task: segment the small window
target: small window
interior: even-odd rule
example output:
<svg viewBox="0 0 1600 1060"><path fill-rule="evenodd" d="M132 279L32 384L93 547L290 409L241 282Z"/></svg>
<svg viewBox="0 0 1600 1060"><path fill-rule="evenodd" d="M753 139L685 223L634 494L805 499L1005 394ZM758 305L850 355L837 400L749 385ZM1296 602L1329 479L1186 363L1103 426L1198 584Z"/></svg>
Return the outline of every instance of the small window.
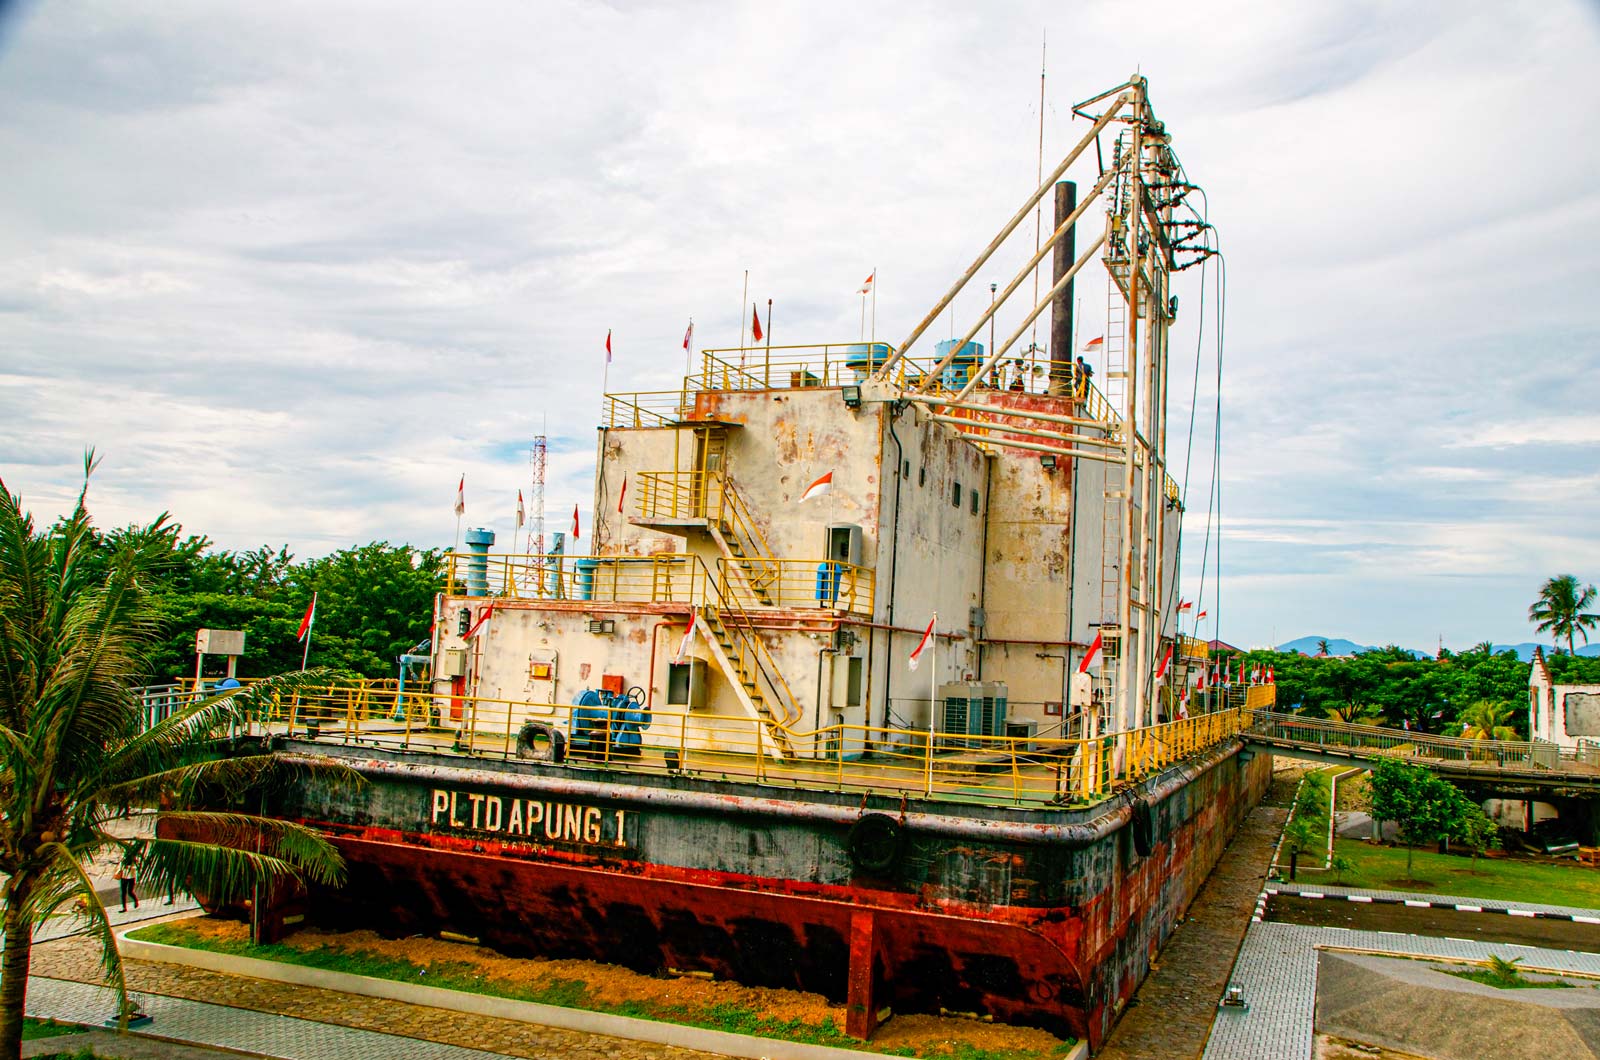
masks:
<svg viewBox="0 0 1600 1060"><path fill-rule="evenodd" d="M910 479L911 471L909 460L905 460L903 463L902 479Z"/></svg>
<svg viewBox="0 0 1600 1060"><path fill-rule="evenodd" d="M970 491L970 506L971 514L976 515L979 513L979 498L978 491L974 489Z"/></svg>
<svg viewBox="0 0 1600 1060"><path fill-rule="evenodd" d="M952 506L958 509L960 508L962 499L962 488L959 482L953 483L952 502Z"/></svg>
<svg viewBox="0 0 1600 1060"><path fill-rule="evenodd" d="M919 487L926 485L926 467L924 466L919 468L918 481Z"/></svg>

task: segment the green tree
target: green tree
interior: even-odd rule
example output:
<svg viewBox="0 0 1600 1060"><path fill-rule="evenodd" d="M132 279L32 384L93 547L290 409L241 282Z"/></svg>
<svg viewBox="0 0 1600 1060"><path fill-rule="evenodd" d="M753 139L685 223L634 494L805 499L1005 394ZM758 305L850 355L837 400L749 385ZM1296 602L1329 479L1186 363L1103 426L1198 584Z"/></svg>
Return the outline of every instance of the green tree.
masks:
<svg viewBox="0 0 1600 1060"><path fill-rule="evenodd" d="M373 677L394 675L397 656L428 637L435 596L443 587L443 554L437 550L420 550L404 545L377 542L337 552L309 562L294 575L307 601L315 590L319 607L311 656L320 664Z"/></svg>
<svg viewBox="0 0 1600 1060"><path fill-rule="evenodd" d="M1485 700L1477 700L1462 712L1461 719L1465 726L1463 734L1466 738L1478 740L1515 740L1518 734L1512 724L1515 714L1514 708L1508 703Z"/></svg>
<svg viewBox="0 0 1600 1060"><path fill-rule="evenodd" d="M271 772L271 758L214 759L213 735L246 718L274 688L197 701L146 730L132 686L145 671L147 652L159 636L159 615L149 591L179 549L178 530L163 516L147 526L123 532L102 550L85 505L93 454L86 461L84 487L71 514L43 533L0 481L0 875L0 905L4 950L0 958L0 1060L18 1058L34 928L75 897L83 900L84 931L100 943L102 965L126 1012L126 987L110 922L95 893L88 867L98 853L139 863L141 876L158 892L170 886L198 887L222 899L285 876L304 876L324 884L338 881L343 865L332 845L305 827L228 812L188 810L201 793L237 792ZM127 801L168 804L157 816L161 838L141 841L113 834L108 825Z"/></svg>
<svg viewBox="0 0 1600 1060"><path fill-rule="evenodd" d="M1541 588L1537 599L1529 608L1528 616L1539 632L1549 632L1558 640L1565 637L1569 654L1575 654L1574 635L1581 635L1588 644L1588 631L1600 623L1600 614L1586 610L1594 604L1598 592L1593 584L1581 588L1577 578L1569 573L1550 578Z"/></svg>
<svg viewBox="0 0 1600 1060"><path fill-rule="evenodd" d="M1331 719L1348 724L1371 725L1380 720L1380 712L1376 707L1366 703L1343 703L1329 706L1324 709L1326 716Z"/></svg>
<svg viewBox="0 0 1600 1060"><path fill-rule="evenodd" d="M1478 804L1469 801L1457 825L1456 834L1451 837L1462 841L1472 852L1472 868L1475 872L1477 859L1487 850L1498 849L1500 845L1499 828L1484 812Z"/></svg>
<svg viewBox="0 0 1600 1060"><path fill-rule="evenodd" d="M1395 823L1407 850L1406 874L1409 879L1412 873L1412 853L1415 843L1436 841L1460 833L1471 804L1459 790L1424 767L1411 765L1397 759L1384 758L1372 769L1369 786L1370 811L1375 819Z"/></svg>

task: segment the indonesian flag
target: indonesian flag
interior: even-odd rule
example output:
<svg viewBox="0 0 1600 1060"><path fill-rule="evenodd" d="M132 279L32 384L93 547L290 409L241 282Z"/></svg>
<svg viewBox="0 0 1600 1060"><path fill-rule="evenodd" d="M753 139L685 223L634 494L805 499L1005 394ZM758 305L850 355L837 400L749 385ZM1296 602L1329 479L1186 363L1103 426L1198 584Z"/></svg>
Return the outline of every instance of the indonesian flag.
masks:
<svg viewBox="0 0 1600 1060"><path fill-rule="evenodd" d="M1082 352L1095 353L1100 352L1104 346L1104 336L1087 340L1082 347Z"/></svg>
<svg viewBox="0 0 1600 1060"><path fill-rule="evenodd" d="M627 487L627 477L625 476L620 489L617 510L619 515L623 513L624 509L624 505Z"/></svg>
<svg viewBox="0 0 1600 1060"><path fill-rule="evenodd" d="M916 670L920 664L923 655L933 641L934 629L938 614L935 612L918 644L908 658L908 665L911 670Z"/></svg>
<svg viewBox="0 0 1600 1060"><path fill-rule="evenodd" d="M1177 612L1183 612L1192 610L1194 604L1190 601L1181 600L1176 608Z"/></svg>
<svg viewBox="0 0 1600 1060"><path fill-rule="evenodd" d="M1202 619L1206 618L1208 614L1208 611L1202 609L1195 617L1197 622Z"/></svg>
<svg viewBox="0 0 1600 1060"><path fill-rule="evenodd" d="M1207 680L1209 669L1209 665L1204 665L1198 669L1195 687L1197 691L1204 690L1207 686Z"/></svg>
<svg viewBox="0 0 1600 1060"><path fill-rule="evenodd" d="M1179 699L1177 714L1179 719L1187 719L1189 715L1188 709L1189 699L1189 695L1186 688Z"/></svg>
<svg viewBox="0 0 1600 1060"><path fill-rule="evenodd" d="M864 295L870 293L875 279L875 270L865 280L857 293Z"/></svg>
<svg viewBox="0 0 1600 1060"><path fill-rule="evenodd" d="M683 348L690 351L693 335L693 324L691 320L688 326L683 342Z"/></svg>
<svg viewBox="0 0 1600 1060"><path fill-rule="evenodd" d="M497 602L492 601L475 623L469 629L465 635L465 639L470 640L477 636L484 625L488 622L494 611Z"/></svg>
<svg viewBox="0 0 1600 1060"><path fill-rule="evenodd" d="M1275 675L1273 666L1270 663L1267 668L1266 679L1266 683L1271 684L1275 684Z"/></svg>
<svg viewBox="0 0 1600 1060"><path fill-rule="evenodd" d="M458 517L464 514L465 506L464 481L464 474L463 474L458 485L458 492L454 507L454 512Z"/></svg>
<svg viewBox="0 0 1600 1060"><path fill-rule="evenodd" d="M1088 673L1092 669L1099 669L1103 653L1103 634L1097 630L1095 639L1091 644L1078 669L1078 673Z"/></svg>
<svg viewBox="0 0 1600 1060"><path fill-rule="evenodd" d="M802 502L831 492L833 481L833 471L831 470L821 476L807 487L800 498Z"/></svg>
<svg viewBox="0 0 1600 1060"><path fill-rule="evenodd" d="M1167 671L1173 655L1173 646L1169 644L1161 660L1155 673L1155 680L1160 681L1165 675Z"/></svg>
<svg viewBox="0 0 1600 1060"><path fill-rule="evenodd" d="M609 366L612 360L612 333L609 328L605 342L606 362Z"/></svg>
<svg viewBox="0 0 1600 1060"><path fill-rule="evenodd" d="M571 537L576 541L580 536L579 506L575 504L572 520Z"/></svg>
<svg viewBox="0 0 1600 1060"><path fill-rule="evenodd" d="M297 633L297 641L304 641L313 628L317 596L315 591L313 597L304 614Z"/></svg>
<svg viewBox="0 0 1600 1060"><path fill-rule="evenodd" d="M752 337L753 341L758 342L762 341L764 334L761 325L758 311L753 303L752 312Z"/></svg>
<svg viewBox="0 0 1600 1060"><path fill-rule="evenodd" d="M681 665L689 649L697 626L698 612L691 610L689 624L675 654L674 665Z"/></svg>
<svg viewBox="0 0 1600 1060"><path fill-rule="evenodd" d="M519 489L516 513L516 527L520 529L524 525L525 519L525 513L523 492Z"/></svg>

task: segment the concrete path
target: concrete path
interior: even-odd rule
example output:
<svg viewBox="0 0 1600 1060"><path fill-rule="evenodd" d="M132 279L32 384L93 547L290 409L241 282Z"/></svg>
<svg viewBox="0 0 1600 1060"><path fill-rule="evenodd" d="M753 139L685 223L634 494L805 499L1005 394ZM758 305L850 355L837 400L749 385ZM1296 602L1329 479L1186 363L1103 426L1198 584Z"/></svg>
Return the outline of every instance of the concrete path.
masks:
<svg viewBox="0 0 1600 1060"><path fill-rule="evenodd" d="M165 1038L289 1060L397 1060L497 1060L501 1054L166 996L140 994L141 1008L154 1019L150 1029ZM34 977L30 979L27 1009L34 1016L96 1026L115 1010L115 995L110 989L87 984Z"/></svg>
<svg viewBox="0 0 1600 1060"><path fill-rule="evenodd" d="M1204 1055L1207 1060L1309 1060L1313 1051L1317 957L1318 946L1335 946L1380 953L1481 960L1493 955L1508 958L1521 957L1526 967L1600 975L1600 955L1503 943L1483 943L1391 933L1261 922L1251 924L1233 971L1232 983L1241 987L1250 1010L1225 1010L1218 1013Z"/></svg>
<svg viewBox="0 0 1600 1060"><path fill-rule="evenodd" d="M1111 1034L1099 1057L1105 1060L1176 1060L1200 1056L1246 928L1262 887L1277 838L1288 811L1259 805L1246 819L1191 906L1187 918L1172 935L1157 958L1156 967L1146 979Z"/></svg>

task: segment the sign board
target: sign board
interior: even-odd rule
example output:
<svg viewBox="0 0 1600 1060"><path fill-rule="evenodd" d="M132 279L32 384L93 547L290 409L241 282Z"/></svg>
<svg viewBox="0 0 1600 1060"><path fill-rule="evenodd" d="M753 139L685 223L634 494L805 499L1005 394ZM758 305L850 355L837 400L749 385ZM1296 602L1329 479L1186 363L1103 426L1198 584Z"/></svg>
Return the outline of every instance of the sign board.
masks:
<svg viewBox="0 0 1600 1060"><path fill-rule="evenodd" d="M213 654L229 656L241 656L244 652L245 632L241 630L220 630L203 628L196 632L196 652L202 654Z"/></svg>

